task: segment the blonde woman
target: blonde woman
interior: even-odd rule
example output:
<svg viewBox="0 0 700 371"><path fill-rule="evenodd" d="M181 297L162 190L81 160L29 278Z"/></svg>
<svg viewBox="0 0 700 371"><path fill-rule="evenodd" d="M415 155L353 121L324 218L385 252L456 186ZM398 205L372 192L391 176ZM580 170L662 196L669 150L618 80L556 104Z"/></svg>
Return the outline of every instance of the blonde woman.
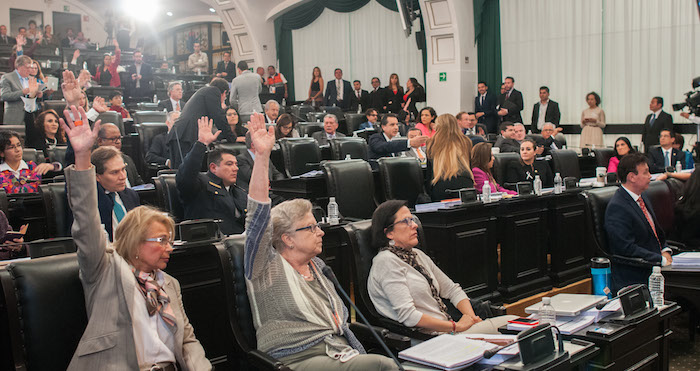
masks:
<svg viewBox="0 0 700 371"><path fill-rule="evenodd" d="M474 179L470 164L470 156L472 148L472 141L463 134L454 116L450 114L442 114L436 119L437 128L435 134L428 143L427 150L428 162L427 166L426 187L433 201L458 197L458 194L447 192L447 190L457 190L463 188L474 188Z"/></svg>

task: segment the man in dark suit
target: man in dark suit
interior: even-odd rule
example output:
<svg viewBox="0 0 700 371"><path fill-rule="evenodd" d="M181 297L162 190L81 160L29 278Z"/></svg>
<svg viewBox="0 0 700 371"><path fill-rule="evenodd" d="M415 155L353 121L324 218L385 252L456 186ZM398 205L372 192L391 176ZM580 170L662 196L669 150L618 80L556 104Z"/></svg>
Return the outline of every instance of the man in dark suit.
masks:
<svg viewBox="0 0 700 371"><path fill-rule="evenodd" d="M655 97L651 99L649 108L653 112L646 117L642 130L642 142L644 145L645 151L648 152L651 147L659 144L659 137L661 130L665 129L671 131L673 130L673 119L671 115L663 111L663 97Z"/></svg>
<svg viewBox="0 0 700 371"><path fill-rule="evenodd" d="M127 71L131 78L129 82L129 95L132 97L149 97L153 92L152 82L153 80L153 74L152 67L148 64L143 62L143 54L138 50L133 53L134 64L130 65Z"/></svg>
<svg viewBox="0 0 700 371"><path fill-rule="evenodd" d="M674 167L677 161L680 161L682 167L685 168L685 155L679 150L673 147L673 141L674 135L669 129L662 129L659 136L660 147L654 147L648 151L649 162L649 166L651 173L662 173L666 171L665 169L670 166Z"/></svg>
<svg viewBox="0 0 700 371"><path fill-rule="evenodd" d="M167 144L167 136L169 131L171 130L174 123L180 116L180 111L172 111L167 114L166 118L167 132L161 133L153 137L148 151L145 158L147 164L154 164L170 166L169 152Z"/></svg>
<svg viewBox="0 0 700 371"><path fill-rule="evenodd" d="M210 152L207 158L208 170L207 174L200 174L200 168L205 156L208 145L215 141L221 132L212 133L212 121L206 118L198 119L197 126L198 139L194 144L179 168L176 177L176 184L184 206L184 215L186 219L198 219L209 218L222 220L218 227L224 235L241 234L245 229L245 222L247 199L247 192L236 184L238 170L236 157L231 151L224 149L218 149Z"/></svg>
<svg viewBox="0 0 700 371"><path fill-rule="evenodd" d="M0 45L12 45L16 44L16 39L12 37L7 34L7 27L4 25L0 25Z"/></svg>
<svg viewBox="0 0 700 371"><path fill-rule="evenodd" d="M498 103L496 96L488 92L488 85L482 81L478 83L478 94L475 98L475 104L474 102L476 117L478 122L486 126L488 133L498 133L499 116L497 114L496 107Z"/></svg>
<svg viewBox="0 0 700 371"><path fill-rule="evenodd" d="M128 211L139 206L140 202L138 194L126 185L127 177L126 166L119 150L112 146L98 147L92 152L90 160L95 168L98 192L98 205L101 222L107 232L110 241L113 241L113 234L116 229L117 225L124 217Z"/></svg>
<svg viewBox="0 0 700 371"><path fill-rule="evenodd" d="M236 157L238 169L236 184L244 189L248 190L255 158L255 151L250 132L247 132L245 136L245 141L247 149L246 151L241 153ZM270 162L269 171L269 181L283 179L284 175Z"/></svg>
<svg viewBox="0 0 700 371"><path fill-rule="evenodd" d="M372 89L369 93L367 102L368 108L372 108L378 111L376 112L381 112L383 105L383 93L384 95L383 89L380 85L380 79L374 76L371 80Z"/></svg>
<svg viewBox="0 0 700 371"><path fill-rule="evenodd" d="M605 212L605 227L608 239L609 250L611 254L632 258L640 258L657 264L666 265L672 262L671 251L665 245L665 236L663 230L657 221L649 199L643 192L647 189L651 178L645 156L639 153L633 153L625 156L621 159L617 169L618 178L622 184L610 201ZM652 268L628 265L612 260L612 288L614 293L622 287L634 284L646 284Z"/></svg>
<svg viewBox="0 0 700 371"><path fill-rule="evenodd" d="M556 140L554 136L556 132L554 124L547 121L543 126L541 131L542 139L536 138L538 148L535 154L544 156L551 155L551 150L556 149L563 149L563 144Z"/></svg>
<svg viewBox="0 0 700 371"><path fill-rule="evenodd" d="M129 156L127 154L121 153L122 143L122 135L119 128L115 125L110 123L105 123L100 126L98 134L97 143L98 147L110 146L119 150L122 155L123 161L126 166L127 178L129 187L140 185L144 183L136 168L134 160Z"/></svg>
<svg viewBox="0 0 700 371"><path fill-rule="evenodd" d="M360 107L364 110L367 106L369 97L369 93L365 90L361 89L361 82L358 80L353 80L353 89L351 99L351 104L350 109L355 113Z"/></svg>
<svg viewBox="0 0 700 371"><path fill-rule="evenodd" d="M530 130L533 133L540 133L545 123L548 122L553 124L555 128L559 126L561 114L559 108L558 103L549 99L549 88L543 85L539 90L540 101L534 105L533 110Z"/></svg>
<svg viewBox="0 0 700 371"><path fill-rule="evenodd" d="M338 138L342 138L346 136L343 133L337 132L338 124L337 117L332 114L328 114L324 116L323 125L324 123L324 130L315 132L312 136L314 140L318 142L319 146L325 146L329 145L331 139Z"/></svg>
<svg viewBox="0 0 700 371"><path fill-rule="evenodd" d="M394 157L399 156L402 152L409 151L411 147L419 147L426 143L428 138L427 136L418 136L410 140L404 139L398 139L392 140L399 134L398 119L395 114L389 113L382 118L380 126L382 132L371 135L369 139L368 157L371 159L377 159L383 157Z"/></svg>
<svg viewBox="0 0 700 371"><path fill-rule="evenodd" d="M236 72L236 67L235 63L231 61L231 56L230 52L224 52L223 56L223 60L218 62L215 72L215 76L223 78L230 83L236 75L235 70Z"/></svg>
<svg viewBox="0 0 700 371"><path fill-rule="evenodd" d="M352 88L350 82L342 79L343 73L340 68L335 68L334 75L335 79L328 81L324 98L324 104L327 106L337 106L344 110L349 109L351 104Z"/></svg>
<svg viewBox="0 0 700 371"><path fill-rule="evenodd" d="M522 93L514 88L514 78L509 76L504 80L505 93L500 95L498 116L501 116L501 121L509 121L514 123L518 122L523 123L521 112L524 108Z"/></svg>
<svg viewBox="0 0 700 371"><path fill-rule="evenodd" d="M222 105L228 92L228 84L224 79L218 78L214 78L208 86L199 89L188 101L182 111L181 115L168 135L168 144L170 151L171 167L177 169L185 157L197 140L198 131L197 122L201 117L207 117L213 120L214 125L221 131L222 137L232 143L236 141L236 135L232 132L225 115Z"/></svg>
<svg viewBox="0 0 700 371"><path fill-rule="evenodd" d="M183 94L183 90L182 86L180 82L171 82L168 86L168 94L169 98L165 100L160 101L158 107L161 111L165 109L167 112L176 111L181 111L185 103L182 99Z"/></svg>
<svg viewBox="0 0 700 371"><path fill-rule="evenodd" d="M74 32L72 28L67 28L66 31L66 36L61 41L61 46L65 48L70 47L73 45L73 40L75 39Z"/></svg>

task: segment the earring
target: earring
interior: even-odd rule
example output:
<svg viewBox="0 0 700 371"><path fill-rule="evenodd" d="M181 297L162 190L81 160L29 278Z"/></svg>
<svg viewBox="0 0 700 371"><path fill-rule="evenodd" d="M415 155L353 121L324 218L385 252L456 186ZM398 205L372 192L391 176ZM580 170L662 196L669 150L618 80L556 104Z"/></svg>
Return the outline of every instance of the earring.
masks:
<svg viewBox="0 0 700 371"><path fill-rule="evenodd" d="M388 242L390 246L393 246L391 247L395 246L395 242L392 238L391 240L388 241L390 242Z"/></svg>
<svg viewBox="0 0 700 371"><path fill-rule="evenodd" d="M138 254L137 256L136 254L135 259L138 260L139 258Z"/></svg>

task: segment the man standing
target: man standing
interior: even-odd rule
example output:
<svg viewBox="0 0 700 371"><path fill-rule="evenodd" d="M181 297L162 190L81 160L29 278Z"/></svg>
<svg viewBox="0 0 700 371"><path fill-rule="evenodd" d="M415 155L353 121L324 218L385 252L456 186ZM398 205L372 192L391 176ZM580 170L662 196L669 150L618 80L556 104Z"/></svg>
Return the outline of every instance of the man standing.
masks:
<svg viewBox="0 0 700 371"><path fill-rule="evenodd" d="M340 68L335 68L334 75L335 79L328 81L325 94L324 104L327 106L337 106L344 110L349 108L351 101L350 96L352 88L349 81L342 79L343 73Z"/></svg>
<svg viewBox="0 0 700 371"><path fill-rule="evenodd" d="M505 79L504 83L505 93L500 96L499 105L500 108L497 114L502 117L502 121L509 121L515 123L519 122L522 123L521 111L523 110L524 106L522 93L514 88L514 78L509 76Z"/></svg>
<svg viewBox="0 0 700 371"><path fill-rule="evenodd" d="M646 158L642 153L630 153L622 158L619 163L617 173L622 185L616 192L610 201L605 212L605 222L604 226L607 232L610 254L633 258L640 258L656 264L666 265L672 263L671 250L667 248L664 232L657 221L649 199L643 192L647 189L651 178ZM614 292L627 285L647 283L652 267L644 267L637 265L628 265L612 260L612 288Z"/></svg>
<svg viewBox="0 0 700 371"><path fill-rule="evenodd" d="M549 88L546 86L542 86L539 90L540 101L534 105L533 110L530 130L533 133L540 133L545 123L548 122L553 124L555 128L559 126L561 114L559 108L558 103L549 99Z"/></svg>
<svg viewBox="0 0 700 371"><path fill-rule="evenodd" d="M66 37L61 40L61 46L65 48L67 47L71 47L73 44L74 36L74 32L72 28L67 28L66 31Z"/></svg>
<svg viewBox="0 0 700 371"><path fill-rule="evenodd" d="M250 131L245 134L245 142L247 150L236 156L238 169L236 184L242 188L248 190L255 159L255 150ZM285 176L280 172L277 169L271 162L268 171L270 181L277 180L285 178Z"/></svg>
<svg viewBox="0 0 700 371"><path fill-rule="evenodd" d="M462 130L463 134L470 136L480 135L481 136L485 135L483 128L478 127L477 124L476 114L473 112L465 112L461 111L456 116L457 122L459 126Z"/></svg>
<svg viewBox="0 0 700 371"><path fill-rule="evenodd" d="M378 112L382 109L383 105L383 88L380 87L380 79L377 77L373 77L371 80L372 90L373 91L369 92L367 103L369 104L368 108L373 108Z"/></svg>
<svg viewBox="0 0 700 371"><path fill-rule="evenodd" d="M488 133L497 133L498 129L499 116L497 115L496 108L498 103L496 97L488 92L488 86L485 82L481 81L477 84L478 90L478 94L475 98L475 114L478 122L486 126Z"/></svg>
<svg viewBox="0 0 700 371"><path fill-rule="evenodd" d="M122 135L119 128L115 125L110 123L105 123L100 126L98 133L97 144L98 147L104 147L106 146L113 147L120 151L127 175L127 187L131 187L143 184L144 183L138 172L133 159L129 156L121 152L122 144Z"/></svg>
<svg viewBox="0 0 700 371"><path fill-rule="evenodd" d="M240 116L248 116L254 112L259 112L261 109L261 103L259 97L262 90L261 76L248 70L248 63L242 60L238 62L237 69L238 75L232 80L230 98L231 105L236 105Z"/></svg>
<svg viewBox="0 0 700 371"><path fill-rule="evenodd" d="M129 86L131 91L129 96L136 97L149 97L153 91L151 84L153 79L153 73L152 68L150 65L143 62L143 57L142 52L137 50L133 54L134 65L129 66L128 72L131 77L130 85Z"/></svg>
<svg viewBox="0 0 700 371"><path fill-rule="evenodd" d="M16 44L16 40L12 37L7 34L7 27L4 25L0 25L0 45L12 45Z"/></svg>
<svg viewBox="0 0 700 371"><path fill-rule="evenodd" d="M278 117L279 116L280 106L276 100L270 100L266 102L264 109L265 115L265 120L266 124L275 124Z"/></svg>
<svg viewBox="0 0 700 371"><path fill-rule="evenodd" d="M663 98L658 96L651 99L649 109L653 112L647 116L642 131L642 141L646 152L649 152L650 147L659 144L659 137L662 130L665 129L671 131L673 130L673 119L671 115L663 111Z"/></svg>
<svg viewBox="0 0 700 371"><path fill-rule="evenodd" d="M33 62L31 58L22 54L15 61L15 70L2 76L0 80L0 96L4 102L4 123L12 125L25 125L28 129L26 133L29 136L33 131L33 112L37 111L36 99L38 92L38 84L35 78L30 76L30 67ZM31 143L35 138L25 138Z"/></svg>
<svg viewBox="0 0 700 371"><path fill-rule="evenodd" d="M344 133L337 132L338 124L337 117L332 114L328 114L324 116L323 125L324 123L324 130L315 132L312 136L315 141L321 146L326 146L330 144L330 139L341 138L345 137Z"/></svg>
<svg viewBox="0 0 700 371"><path fill-rule="evenodd" d="M182 111L181 115L168 135L168 143L170 150L171 167L177 169L192 148L197 140L198 130L197 121L202 117L212 117L215 126L222 131L222 137L232 143L236 141L236 137L228 124L225 113L222 106L228 92L228 84L224 79L215 77L209 85L199 89L195 93L188 101Z"/></svg>
<svg viewBox="0 0 700 371"><path fill-rule="evenodd" d="M189 56L187 64L189 71L200 74L208 74L208 57L206 53L201 51L201 46L199 42L193 43L194 53Z"/></svg>
<svg viewBox="0 0 700 371"><path fill-rule="evenodd" d="M680 161L684 169L685 165L685 157L680 150L673 148L674 137L671 131L667 129L661 129L659 137L660 147L656 147L648 150L647 152L649 157L649 168L652 173L664 173L667 167L674 167L677 161Z"/></svg>
<svg viewBox="0 0 700 371"><path fill-rule="evenodd" d="M215 76L223 78L230 83L236 75L235 70L236 69L235 65L231 60L231 52L224 52L223 56L223 60L218 62L217 67L215 71Z"/></svg>
<svg viewBox="0 0 700 371"><path fill-rule="evenodd" d="M275 95L274 99L280 104L282 104L282 100L288 98L288 87L286 78L280 73L277 73L274 66L270 65L268 68L268 78L266 84L270 93Z"/></svg>
<svg viewBox="0 0 700 371"><path fill-rule="evenodd" d="M361 89L361 82L358 80L353 80L353 94L351 98L351 105L350 109L354 112L358 111L358 109L364 109L367 107L367 103L369 98L369 93L365 90Z"/></svg>
<svg viewBox="0 0 700 371"><path fill-rule="evenodd" d="M180 82L170 82L168 86L168 93L169 99L165 100L159 102L158 109L162 111L164 108L167 112L176 111L181 111L184 104L182 101L183 91L182 86Z"/></svg>

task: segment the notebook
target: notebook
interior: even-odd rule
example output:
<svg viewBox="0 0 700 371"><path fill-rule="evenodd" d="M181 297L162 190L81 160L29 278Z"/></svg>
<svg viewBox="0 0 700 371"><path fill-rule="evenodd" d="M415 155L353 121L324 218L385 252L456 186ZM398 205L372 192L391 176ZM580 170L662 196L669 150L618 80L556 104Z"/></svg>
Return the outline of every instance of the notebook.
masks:
<svg viewBox="0 0 700 371"><path fill-rule="evenodd" d="M586 310L607 299L607 297L602 295L572 294L557 294L551 298L551 304L554 308L557 316L577 316ZM539 302L526 308L525 312L530 314L538 312L543 302Z"/></svg>

